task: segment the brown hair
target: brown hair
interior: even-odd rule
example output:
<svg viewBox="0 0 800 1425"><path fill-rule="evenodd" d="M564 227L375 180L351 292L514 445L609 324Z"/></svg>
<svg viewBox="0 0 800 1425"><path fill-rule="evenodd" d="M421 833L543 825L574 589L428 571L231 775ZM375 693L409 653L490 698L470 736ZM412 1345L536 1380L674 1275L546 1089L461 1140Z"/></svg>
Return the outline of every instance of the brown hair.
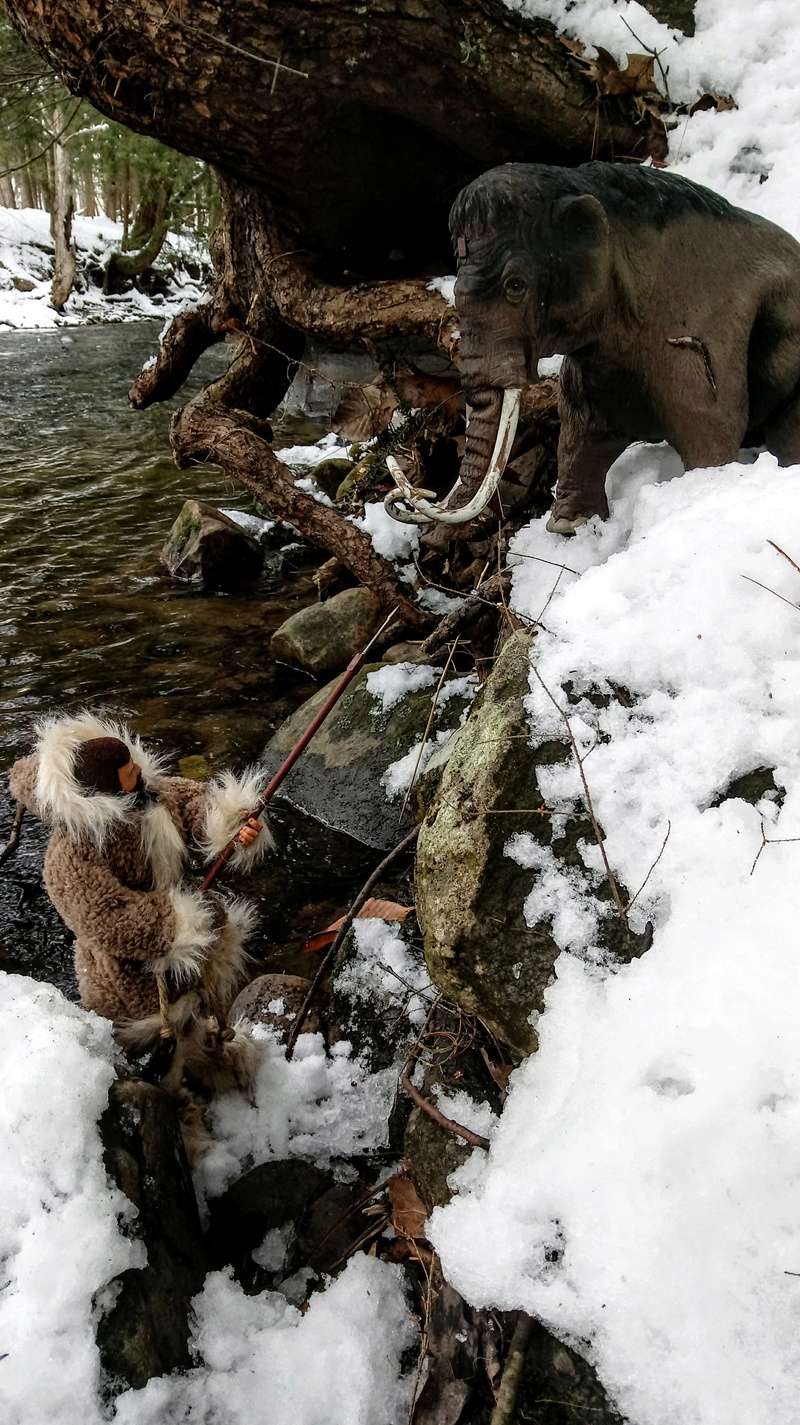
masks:
<svg viewBox="0 0 800 1425"><path fill-rule="evenodd" d="M73 775L82 792L86 794L122 794L117 770L131 762L131 753L125 743L115 737L99 737L86 740L79 745L73 762Z"/></svg>

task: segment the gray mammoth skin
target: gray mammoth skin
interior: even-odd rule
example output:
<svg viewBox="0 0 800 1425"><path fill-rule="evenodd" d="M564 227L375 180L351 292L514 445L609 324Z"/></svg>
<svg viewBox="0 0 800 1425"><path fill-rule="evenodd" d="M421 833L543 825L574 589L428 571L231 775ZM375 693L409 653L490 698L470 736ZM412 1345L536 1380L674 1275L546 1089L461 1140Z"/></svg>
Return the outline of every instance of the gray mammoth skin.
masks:
<svg viewBox="0 0 800 1425"><path fill-rule="evenodd" d="M774 224L737 208L710 191L679 176L649 168L594 162L570 169L534 164L508 164L483 174L457 196L449 221L459 261L455 295L461 330L460 356L470 416L456 503L464 505L482 481L493 446L503 393L536 381L539 357L565 353L561 382L557 489L548 529L566 535L591 516L607 517L605 478L608 468L632 441L669 441L689 468L720 465L735 458L742 444L764 445L784 464L800 462L800 244Z"/></svg>

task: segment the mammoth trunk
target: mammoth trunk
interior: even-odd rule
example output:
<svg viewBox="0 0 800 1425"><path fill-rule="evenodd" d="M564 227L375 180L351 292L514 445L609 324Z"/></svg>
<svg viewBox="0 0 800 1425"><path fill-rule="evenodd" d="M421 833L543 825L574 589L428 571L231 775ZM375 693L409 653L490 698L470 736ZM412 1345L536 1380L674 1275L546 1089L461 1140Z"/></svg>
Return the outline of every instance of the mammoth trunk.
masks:
<svg viewBox="0 0 800 1425"><path fill-rule="evenodd" d="M465 451L460 470L460 506L470 503L480 490L482 509L493 494L501 478L513 444L518 419L520 395L519 390L488 389L472 395L468 411Z"/></svg>

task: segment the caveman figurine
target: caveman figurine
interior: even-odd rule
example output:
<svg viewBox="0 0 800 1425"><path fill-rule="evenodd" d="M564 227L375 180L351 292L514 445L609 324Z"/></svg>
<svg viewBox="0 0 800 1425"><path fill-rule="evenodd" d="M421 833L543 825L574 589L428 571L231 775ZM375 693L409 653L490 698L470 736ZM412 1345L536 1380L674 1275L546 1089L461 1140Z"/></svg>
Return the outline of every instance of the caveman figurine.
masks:
<svg viewBox="0 0 800 1425"><path fill-rule="evenodd" d="M35 753L16 762L9 775L12 795L54 829L44 859L44 884L60 916L75 936L74 958L82 1005L112 1020L120 1043L140 1051L157 1044L163 1026L156 976L162 976L169 995L168 1022L181 1040L189 1044L210 1002L225 1013L243 978L244 944L254 922L254 908L243 900L199 890L196 874L191 876L190 856L210 863L239 831L231 867L243 869L259 861L274 845L259 819L241 821L259 793L254 771L237 778L228 772L208 784L164 775L161 759L149 753L125 726L88 713L72 717L53 717L38 724ZM199 1030L194 1036L200 1058L203 1038Z"/></svg>

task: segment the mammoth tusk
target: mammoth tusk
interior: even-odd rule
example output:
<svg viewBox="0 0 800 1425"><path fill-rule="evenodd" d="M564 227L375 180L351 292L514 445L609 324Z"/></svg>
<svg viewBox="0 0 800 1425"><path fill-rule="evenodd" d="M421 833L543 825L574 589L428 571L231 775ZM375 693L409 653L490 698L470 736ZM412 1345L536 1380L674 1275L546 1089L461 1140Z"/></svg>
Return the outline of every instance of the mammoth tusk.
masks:
<svg viewBox="0 0 800 1425"><path fill-rule="evenodd" d="M459 524L468 522L482 512L494 494L501 480L515 437L519 414L521 390L508 388L504 393L494 448L485 476L478 490L469 502L456 510L449 511L445 508L459 488L459 480L441 503L431 504L426 497L432 492L413 489L405 478L400 481L394 468L392 472L398 487L386 496L384 504L390 516L402 522L420 524L434 523ZM402 510L396 507L402 499L411 509Z"/></svg>

